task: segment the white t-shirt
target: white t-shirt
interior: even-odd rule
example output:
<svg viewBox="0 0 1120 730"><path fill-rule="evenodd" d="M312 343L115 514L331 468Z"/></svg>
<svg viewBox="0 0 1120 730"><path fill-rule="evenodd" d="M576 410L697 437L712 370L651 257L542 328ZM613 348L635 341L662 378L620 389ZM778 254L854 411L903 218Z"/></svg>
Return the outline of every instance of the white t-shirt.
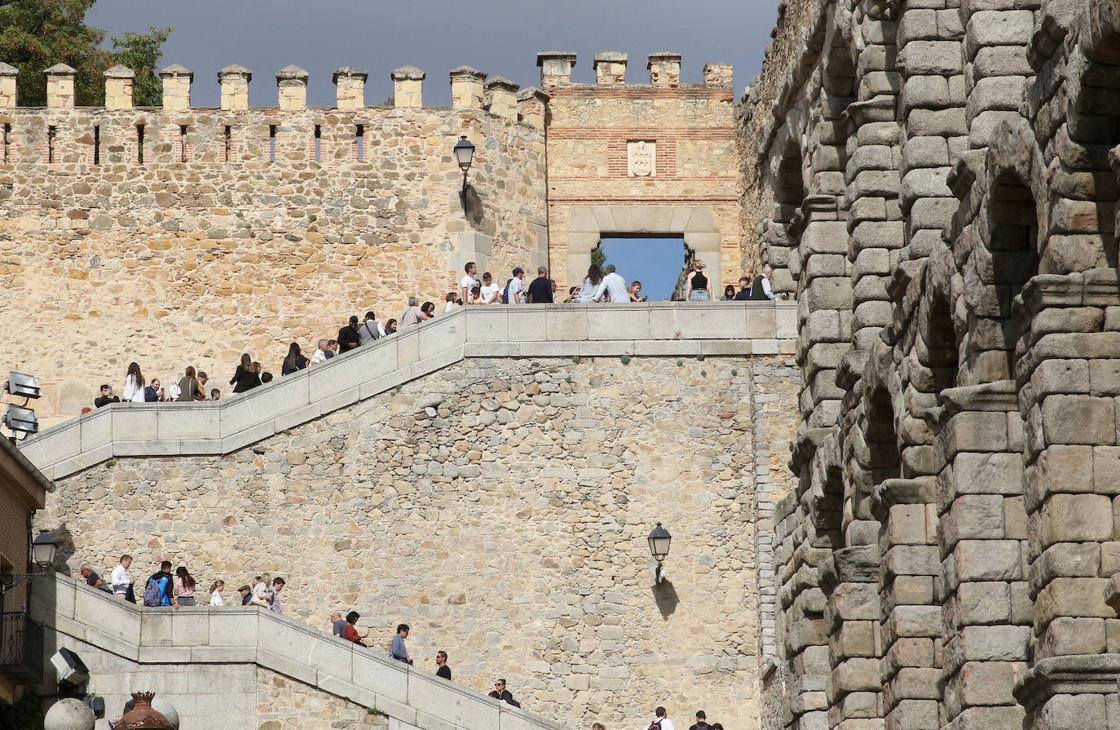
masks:
<svg viewBox="0 0 1120 730"><path fill-rule="evenodd" d="M459 284L461 293L464 288L468 294L476 286L480 284L475 278L468 274L465 274L461 279Z"/></svg>
<svg viewBox="0 0 1120 730"><path fill-rule="evenodd" d="M445 313L450 313L458 310L459 306L455 301L448 301L445 306Z"/></svg>
<svg viewBox="0 0 1120 730"><path fill-rule="evenodd" d="M311 359L311 364L319 364L326 361L328 359L325 351L320 350L322 349L317 349L313 355Z"/></svg>
<svg viewBox="0 0 1120 730"><path fill-rule="evenodd" d="M595 293L594 299L599 300L603 297L604 293L609 294L611 303L628 303L630 301L625 279L615 272L605 275Z"/></svg>
<svg viewBox="0 0 1120 730"><path fill-rule="evenodd" d="M501 303L500 293L501 289L497 284L492 284L488 286L482 285L480 293L482 303Z"/></svg>
<svg viewBox="0 0 1120 730"><path fill-rule="evenodd" d="M114 594L125 594L131 581L128 571L123 565L119 564L111 571L111 583Z"/></svg>
<svg viewBox="0 0 1120 730"><path fill-rule="evenodd" d="M515 277L509 282L508 289L508 300L510 304L521 303L522 301L521 294L524 290L524 285L522 280L516 277Z"/></svg>
<svg viewBox="0 0 1120 730"><path fill-rule="evenodd" d="M221 595L218 591L214 591L211 595L210 601L209 605L214 606L221 606L225 604Z"/></svg>
<svg viewBox="0 0 1120 730"><path fill-rule="evenodd" d="M667 717L664 718L655 718L653 722L657 722L662 730L675 730L672 721Z"/></svg>

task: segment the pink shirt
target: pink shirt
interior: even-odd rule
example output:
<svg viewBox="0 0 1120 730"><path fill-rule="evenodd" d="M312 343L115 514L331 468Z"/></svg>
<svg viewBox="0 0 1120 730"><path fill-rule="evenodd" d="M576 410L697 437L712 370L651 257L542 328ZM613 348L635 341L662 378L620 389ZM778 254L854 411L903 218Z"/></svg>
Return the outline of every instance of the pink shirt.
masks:
<svg viewBox="0 0 1120 730"><path fill-rule="evenodd" d="M180 596L188 597L196 595L193 587L189 588L185 587L181 578L175 575L174 580L175 595Z"/></svg>

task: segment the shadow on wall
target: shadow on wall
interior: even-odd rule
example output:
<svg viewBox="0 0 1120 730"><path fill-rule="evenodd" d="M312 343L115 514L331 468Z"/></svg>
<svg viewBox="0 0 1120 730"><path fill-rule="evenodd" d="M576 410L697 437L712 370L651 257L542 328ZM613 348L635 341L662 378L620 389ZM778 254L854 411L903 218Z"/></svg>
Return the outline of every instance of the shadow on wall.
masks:
<svg viewBox="0 0 1120 730"><path fill-rule="evenodd" d="M664 620L666 620L674 613L680 601L679 597L672 582L666 579L662 583L655 585L651 588L658 608Z"/></svg>
<svg viewBox="0 0 1120 730"><path fill-rule="evenodd" d="M484 218L484 210L483 203L480 196L473 186L469 186L460 191L460 198L466 218L472 226L478 227L482 222Z"/></svg>

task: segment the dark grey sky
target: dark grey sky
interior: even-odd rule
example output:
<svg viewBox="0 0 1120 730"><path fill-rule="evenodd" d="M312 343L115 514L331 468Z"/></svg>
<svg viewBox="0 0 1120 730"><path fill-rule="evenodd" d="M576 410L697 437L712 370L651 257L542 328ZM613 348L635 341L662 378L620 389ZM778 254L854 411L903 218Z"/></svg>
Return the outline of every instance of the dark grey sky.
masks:
<svg viewBox="0 0 1120 730"><path fill-rule="evenodd" d="M112 34L143 30L153 25L174 25L161 65L179 63L194 69L193 104L210 107L218 103L217 69L234 62L252 69L251 102L255 105L276 105L275 71L291 62L309 71L309 105L332 106L335 95L330 73L339 66L350 65L368 69L367 104L379 104L391 95L390 71L398 66L413 65L426 70L425 104L449 104L448 69L466 64L527 86L539 84L534 54L544 49L577 51L576 81L593 82L592 54L606 49L629 53L628 80L647 82L646 55L659 50L683 53L683 81L699 83L704 62L734 63L737 97L757 71L776 16L777 0L477 0L470 2L443 0L349 0L99 0L86 19Z"/></svg>

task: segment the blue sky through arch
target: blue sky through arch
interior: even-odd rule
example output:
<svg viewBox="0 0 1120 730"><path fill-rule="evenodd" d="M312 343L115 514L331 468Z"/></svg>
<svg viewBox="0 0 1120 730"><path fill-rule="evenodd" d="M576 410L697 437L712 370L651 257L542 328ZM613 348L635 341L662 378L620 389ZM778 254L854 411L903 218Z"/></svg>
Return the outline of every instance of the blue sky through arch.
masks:
<svg viewBox="0 0 1120 730"><path fill-rule="evenodd" d="M615 265L618 271L626 280L628 284L636 279L643 283L642 293L652 301L667 300L671 297L684 263L685 249L682 237L655 238L633 237L605 237L601 240L600 247L606 255L606 261Z"/></svg>

